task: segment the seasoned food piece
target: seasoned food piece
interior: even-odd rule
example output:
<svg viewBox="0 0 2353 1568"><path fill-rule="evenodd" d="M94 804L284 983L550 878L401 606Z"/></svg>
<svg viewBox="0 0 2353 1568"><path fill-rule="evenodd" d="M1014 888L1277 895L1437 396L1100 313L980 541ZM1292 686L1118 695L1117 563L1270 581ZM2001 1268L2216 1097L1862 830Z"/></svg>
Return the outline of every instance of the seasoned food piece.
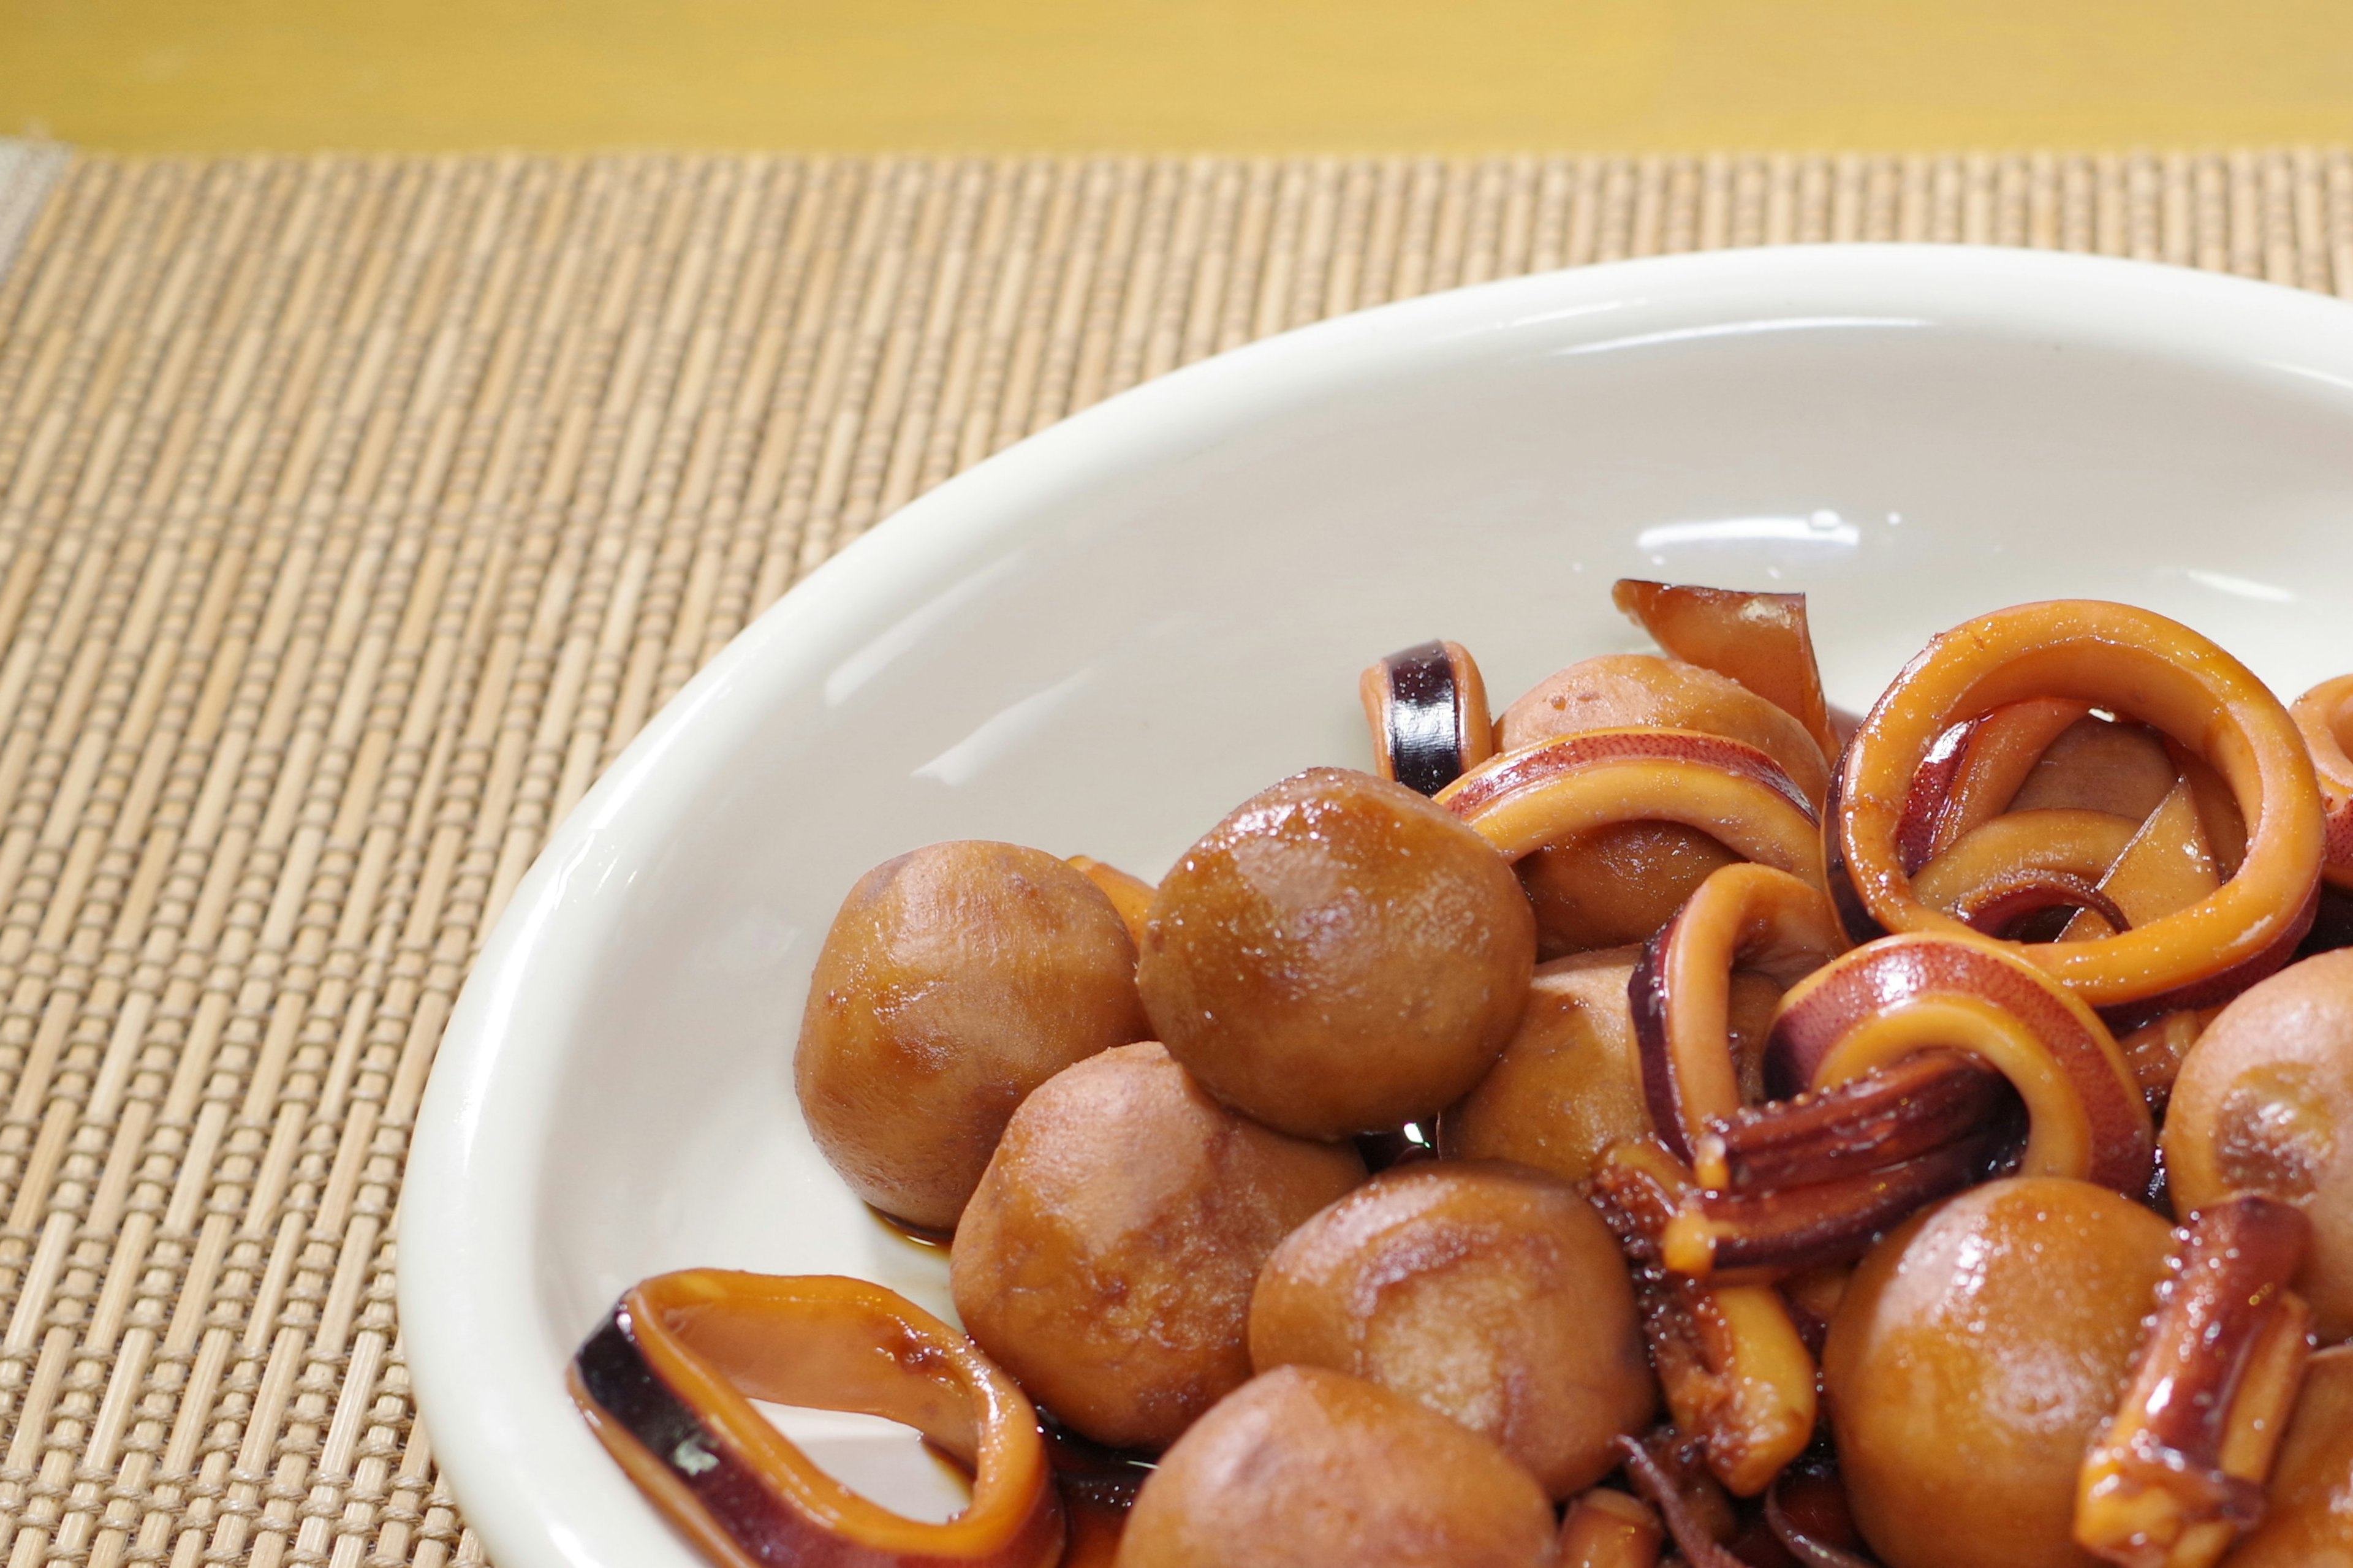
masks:
<svg viewBox="0 0 2353 1568"><path fill-rule="evenodd" d="M1625 1261L1598 1214L1572 1186L1536 1173L1502 1164L1436 1163L1400 1167L1376 1177L1297 1228L1269 1258L1252 1297L1249 1334L1254 1368L1296 1363L1347 1372L1418 1400L1498 1443L1557 1500L1576 1494L1618 1466L1611 1439L1641 1430L1657 1405Z"/></svg>
<svg viewBox="0 0 2353 1568"><path fill-rule="evenodd" d="M1547 959L1644 941L1660 928L1708 874L1741 860L1737 854L1702 830L1672 821L1630 821L1595 828L1535 850L1518 862L1518 873L1536 912L1540 956Z"/></svg>
<svg viewBox="0 0 2353 1568"><path fill-rule="evenodd" d="M1149 1034L1134 982L1134 948L1112 901L1081 871L1040 851L998 842L960 841L933 845L885 862L862 877L842 904L815 964L795 1063L796 1089L813 1139L855 1193L876 1208L920 1227L953 1228L1012 1112L1029 1092L1070 1064Z"/></svg>
<svg viewBox="0 0 2353 1568"><path fill-rule="evenodd" d="M2100 892L2114 903L2126 926L2145 924L2191 905L2214 892L2223 876L2202 822L2195 788L2187 779L2179 781L2141 825L2098 885ZM2073 916L2060 940L2090 940L2120 930L2117 921L2084 910Z"/></svg>
<svg viewBox="0 0 2353 1568"><path fill-rule="evenodd" d="M1261 1375L1219 1405L1168 1452L1136 1498L1116 1568L1552 1568L1557 1553L1553 1510L1534 1479L1493 1443L1406 1397L1328 1369L1290 1366Z"/></svg>
<svg viewBox="0 0 2353 1568"><path fill-rule="evenodd" d="M1768 868L1746 864L1715 872L1646 946L1629 989L1646 1099L1655 1130L1672 1153L1688 1163L1714 1119L1733 1116L1744 1104L1737 1051L1731 1037L1731 979L1736 965L1760 973L1784 988L1797 984L1839 955L1844 944L1831 904L1816 888Z"/></svg>
<svg viewBox="0 0 2353 1568"><path fill-rule="evenodd" d="M1475 660L1461 645L1449 641L1430 641L1388 655L1362 672L1358 688L1370 731L1377 774L1429 796L1495 751L1495 734L1483 680Z"/></svg>
<svg viewBox="0 0 2353 1568"><path fill-rule="evenodd" d="M1831 720L1811 642L1805 595L1723 589L1622 578L1613 587L1612 601L1672 656L1732 678L1800 720L1826 758L1836 758L1841 741Z"/></svg>
<svg viewBox="0 0 2353 1568"><path fill-rule="evenodd" d="M2316 770L2324 805L2327 849L2323 877L2338 892L2353 892L2353 674L2320 683L2297 700L2292 710Z"/></svg>
<svg viewBox="0 0 2353 1568"><path fill-rule="evenodd" d="M1115 1447L1157 1448L1172 1441L1203 1411L1250 1375L1246 1331L1250 1289L1266 1257L1290 1230L1364 1179L1364 1164L1352 1148L1293 1139L1240 1119L1217 1103L1156 1043L1116 1048L1064 1071L1035 1092L1015 1115L957 1230L951 1256L951 1287L958 1312L974 1339L1053 1413L1085 1436Z"/></svg>
<svg viewBox="0 0 2353 1568"><path fill-rule="evenodd" d="M1822 802L1829 776L1823 753L1802 721L1734 679L1692 663L1642 653L1588 658L1556 672L1514 701L1498 720L1498 746L1508 752L1546 740L1588 731L1636 727L1691 730L1736 741L1764 752L1785 771L1811 804Z"/></svg>
<svg viewBox="0 0 2353 1568"><path fill-rule="evenodd" d="M2174 1201L2184 1213L2244 1192L2276 1198L2302 1207L2314 1227L2310 1250L2295 1286L2312 1310L2316 1330L2324 1344L2353 1337L2353 950L2309 957L2248 990L2217 1015L2183 1059L2169 1101L2162 1142Z"/></svg>
<svg viewBox="0 0 2353 1568"><path fill-rule="evenodd" d="M2198 1210L2174 1234L2167 1271L2119 1406L2081 1467L2074 1532L2078 1543L2124 1568L2211 1568L2254 1519L2309 1354L2309 1310L2286 1286L2302 1261L2311 1228L2301 1212L2274 1199L2245 1194Z"/></svg>
<svg viewBox="0 0 2353 1568"><path fill-rule="evenodd" d="M2228 1558L2226 1568L2353 1568L2353 1346L2341 1346L2315 1354L2306 1365L2302 1388L2273 1471L2263 1524Z"/></svg>
<svg viewBox="0 0 2353 1568"><path fill-rule="evenodd" d="M1947 729L1933 742L1908 784L1897 830L1899 859L1906 874L1916 875L1924 865L2007 809L2053 741L2089 712L2090 704L2073 700L2046 698L2010 702Z"/></svg>
<svg viewBox="0 0 2353 1568"><path fill-rule="evenodd" d="M1688 1170L1654 1140L1620 1142L1606 1154L1590 1189L1614 1233L1636 1264L1637 1301L1651 1357L1674 1430L1721 1484L1740 1496L1757 1496L1810 1446L1819 1424L1818 1368L1787 1299L1770 1284L1704 1282L1665 1266L1687 1200L1700 1195Z"/></svg>
<svg viewBox="0 0 2353 1568"><path fill-rule="evenodd" d="M1858 1268L1830 1328L1821 1367L1849 1499L1861 1532L1887 1568L2088 1568L2095 1563L2071 1537L2078 1472L2087 1447L2116 1411L2166 1268L2169 1230L2155 1214L2108 1190L2068 1178L2028 1177L1998 1182L1963 1193L1892 1233Z"/></svg>
<svg viewBox="0 0 2353 1568"><path fill-rule="evenodd" d="M1964 932L1949 935L1906 934L1886 937L1852 950L1795 984L1782 999L1766 1055L1766 1085L1778 1098L1828 1089L1926 1051L1963 1050L2005 1076L2023 1101L2029 1120L2028 1140L2020 1155L2021 1173L2088 1179L2129 1195L2147 1192L2155 1159L2155 1131L2135 1072L2097 1015L2030 960L2033 949Z"/></svg>
<svg viewBox="0 0 2353 1568"><path fill-rule="evenodd" d="M691 1269L653 1277L628 1290L576 1353L568 1380L574 1402L597 1438L659 1510L719 1568L763 1568L785 1563L960 1564L966 1568L1049 1568L1064 1562L1065 1518L1033 1406L1009 1378L955 1330L890 1290L859 1279ZM915 1428L973 1479L969 1506L938 1524L903 1517L853 1491L812 1461L755 1407L754 1400L887 1417Z"/></svg>
<svg viewBox="0 0 2353 1568"><path fill-rule="evenodd" d="M1512 1036L1525 1002L1535 949L1533 917L1508 863L1477 834L1411 790L1360 773L1320 767L1287 779L1247 801L1185 854L1161 884L1148 921L1137 976L1151 1021L1172 1055L1224 1103L1277 1130L1319 1140L1385 1130L1435 1114L1478 1082Z"/></svg>
<svg viewBox="0 0 2353 1568"><path fill-rule="evenodd" d="M1119 914L1133 942L1141 942L1145 920L1155 890L1154 885L1117 868L1090 857L1082 855L1070 857L1065 863L1078 870L1104 893Z"/></svg>
<svg viewBox="0 0 2353 1568"><path fill-rule="evenodd" d="M1565 1513L1560 1536L1561 1568L1655 1568L1664 1542L1664 1532L1654 1511L1627 1492L1599 1487L1574 1500Z"/></svg>
<svg viewBox="0 0 2353 1568"><path fill-rule="evenodd" d="M2080 809L2122 816L2137 822L2147 819L2176 784L2177 768L2161 736L2144 725L2113 721L2087 713L2056 737L2032 768L2005 810Z"/></svg>
<svg viewBox="0 0 2353 1568"><path fill-rule="evenodd" d="M1630 824L1675 824L1704 833L1740 858L1797 875L1817 888L1823 886L1821 816L1780 765L1755 747L1704 731L1639 726L1580 731L1501 754L1472 770L1434 797L1506 856L1516 859L1554 845Z"/></svg>
<svg viewBox="0 0 2353 1568"><path fill-rule="evenodd" d="M2140 827L2137 820L2099 811L2054 809L2003 813L1965 834L1914 874L1914 891L1925 905L1986 934L2021 939L2032 934L2047 935L2050 911L2061 908L2097 911L2096 919L2120 913L2098 888ZM2100 934L2116 928L2113 920L2102 927Z"/></svg>
<svg viewBox="0 0 2353 1568"><path fill-rule="evenodd" d="M1539 965L1518 1028L1493 1068L1466 1097L1444 1112L1439 1123L1439 1149L1447 1159L1505 1159L1544 1170L1575 1183L1588 1179L1602 1152L1618 1140L1645 1136L1650 1130L1628 1001L1628 983L1640 950L1629 947L1578 954Z"/></svg>
<svg viewBox="0 0 2353 1568"><path fill-rule="evenodd" d="M1588 658L1557 672L1513 704L1498 725L1499 743L1506 751L1589 730L1662 726L1708 733L1752 746L1778 763L1810 802L1820 804L1828 779L1822 757L1798 720L1735 681L1706 668L1649 655L1614 655ZM1700 827L1672 821L1637 819L1593 828L1536 850L1519 862L1519 873L1536 909L1541 954L1546 958L1644 940L1656 931L1707 874L1742 857Z"/></svg>
<svg viewBox="0 0 2353 1568"><path fill-rule="evenodd" d="M2322 800L2306 742L2284 708L2245 667L2188 626L2131 606L2081 599L2017 605L1970 620L1933 639L1884 691L1842 756L1829 834L1830 888L1852 938L1861 942L1885 932L1950 932L1958 922L1926 903L1908 874L1921 816L1912 807L1923 773L1955 725L2030 699L2060 699L2113 708L2199 752L2226 784L2251 834L2236 873L2190 906L2099 940L2036 943L2022 951L2086 1003L2107 1009L2138 1004L2140 1016L2220 1004L2288 962L2312 924L2324 852ZM2200 812L2202 830L2212 844L2221 814ZM2217 843L2218 869L2232 860Z"/></svg>
<svg viewBox="0 0 2353 1568"><path fill-rule="evenodd" d="M1629 999L1629 984L1641 950L1625 948L1580 954L1539 966L1520 1026L1492 1071L1440 1120L1440 1148L1448 1158L1504 1160L1534 1167L1576 1183L1588 1179L1606 1149L1620 1140L1645 1137L1651 1130ZM1778 988L1763 975L1737 970L1730 978L1729 1028L1744 1102L1762 1100L1762 1058Z"/></svg>

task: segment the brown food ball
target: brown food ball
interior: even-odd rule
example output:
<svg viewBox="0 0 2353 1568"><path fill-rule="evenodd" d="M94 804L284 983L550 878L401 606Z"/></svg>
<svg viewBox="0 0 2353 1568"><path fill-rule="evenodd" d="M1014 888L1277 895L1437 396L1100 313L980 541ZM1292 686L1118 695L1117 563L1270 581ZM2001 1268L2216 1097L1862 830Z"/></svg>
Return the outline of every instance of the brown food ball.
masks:
<svg viewBox="0 0 2353 1568"><path fill-rule="evenodd" d="M2312 1356L2269 1481L2263 1521L2227 1560L2228 1568L2353 1568L2353 1347L2336 1347Z"/></svg>
<svg viewBox="0 0 2353 1568"><path fill-rule="evenodd" d="M1208 1096L1157 1043L1115 1048L1063 1071L1033 1093L1014 1116L957 1229L951 1254L951 1292L968 1333L1035 1397L1081 1434L1113 1446L1155 1449L1174 1441L1198 1415L1251 1375L1245 1332L1250 1290L1265 1258L1291 1229L1365 1178L1354 1149L1295 1140L1238 1118Z"/></svg>
<svg viewBox="0 0 2353 1568"><path fill-rule="evenodd" d="M2166 1267L2169 1227L2151 1212L2098 1185L2060 1178L2013 1178L1970 1190L1918 1216L1883 1239L1857 1269L1831 1325L1821 1367L1848 1493L1858 1528L1888 1568L2097 1568L2071 1538L2077 1475L2087 1447L2116 1409Z"/></svg>
<svg viewBox="0 0 2353 1568"><path fill-rule="evenodd" d="M1603 728L1668 727L1715 734L1752 746L1775 760L1812 803L1822 802L1830 775L1820 748L1799 719L1735 681L1704 668L1653 655L1604 655L1577 662L1548 678L1506 708L1497 723L1497 747L1507 752L1561 735Z"/></svg>
<svg viewBox="0 0 2353 1568"><path fill-rule="evenodd" d="M1116 1568L1549 1568L1557 1554L1553 1510L1534 1479L1493 1443L1402 1396L1352 1377L1319 1368L1287 1367L1264 1374L1220 1403L1170 1450L1137 1496L1122 1544Z"/></svg>
<svg viewBox="0 0 2353 1568"><path fill-rule="evenodd" d="M1534 1167L1576 1184L1587 1181L1611 1143L1651 1132L1628 997L1629 984L1641 949L1626 947L1558 960L1538 966L1519 1028L1495 1066L1471 1093L1441 1116L1440 1151L1449 1158L1503 1160ZM1728 1022L1746 1102L1762 1100L1762 1058L1779 990L1768 978L1747 971L1733 973Z"/></svg>
<svg viewBox="0 0 2353 1568"><path fill-rule="evenodd" d="M1381 1173L1306 1222L1275 1249L1260 1275L1249 1314L1251 1363L1261 1372L1293 1363L1343 1371L1422 1403L1497 1443L1557 1500L1576 1494L1617 1467L1612 1439L1641 1430L1657 1404L1626 1265L1609 1231L1577 1189L1539 1173L1505 1165L1444 1163L1406 1166Z"/></svg>
<svg viewBox="0 0 2353 1568"><path fill-rule="evenodd" d="M1433 1114L1472 1087L1496 1058L1517 1022L1534 963L1534 918L1509 864L1475 832L1410 789L1360 773L1320 767L1287 779L1247 801L1188 850L1161 884L1149 914L1137 976L1149 1018L1171 1053L1223 1102L1280 1131L1320 1140L1390 1128Z"/></svg>
<svg viewBox="0 0 2353 1568"><path fill-rule="evenodd" d="M2312 1309L2316 1331L2324 1343L2353 1338L2353 949L2307 957L2249 989L2218 1014L2183 1059L2168 1106L2161 1143L2176 1207L2185 1214L2238 1193L2259 1194L2297 1205L2312 1222L2312 1245L2295 1286Z"/></svg>
<svg viewBox="0 0 2353 1568"><path fill-rule="evenodd" d="M1675 822L1632 821L1599 828L1540 848L1518 861L1518 873L1536 915L1540 957L1546 959L1644 941L1656 932L1710 873L1742 858L1708 834Z"/></svg>
<svg viewBox="0 0 2353 1568"><path fill-rule="evenodd" d="M1112 901L1079 870L1041 851L1001 843L962 841L931 845L881 864L859 879L838 913L815 963L794 1068L798 1099L815 1142L860 1198L907 1223L944 1230L954 1226L1012 1113L1027 1094L1070 1064L1149 1034L1134 983L1134 947Z"/></svg>

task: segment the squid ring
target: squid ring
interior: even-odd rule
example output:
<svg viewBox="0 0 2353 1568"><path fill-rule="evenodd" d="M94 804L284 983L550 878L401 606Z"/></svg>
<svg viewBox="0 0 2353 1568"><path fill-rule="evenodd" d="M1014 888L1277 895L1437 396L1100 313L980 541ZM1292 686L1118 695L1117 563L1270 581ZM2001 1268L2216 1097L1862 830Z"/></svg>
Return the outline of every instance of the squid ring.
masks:
<svg viewBox="0 0 2353 1568"><path fill-rule="evenodd" d="M1761 865L1735 865L1714 871L1645 948L1628 987L1645 1098L1655 1130L1671 1151L1686 1164L1694 1162L1711 1121L1734 1116L1743 1103L1728 1041L1729 981L1736 964L1760 971L1786 988L1830 961L1847 946L1829 902L1817 889L1787 873Z"/></svg>
<svg viewBox="0 0 2353 1568"><path fill-rule="evenodd" d="M2059 700L2038 700L2012 704L1950 728L1935 741L1912 783L1898 836L1905 868L1913 874L1974 829L1996 818L2020 792L2038 761L2058 737L2090 710L2089 703Z"/></svg>
<svg viewBox="0 0 2353 1568"><path fill-rule="evenodd" d="M2327 681L2310 689L2294 704L2292 714L2305 740L2317 776L2327 824L2325 879L2334 888L2353 893L2353 757L2348 754L2348 736L2353 736L2353 674Z"/></svg>
<svg viewBox="0 0 2353 1568"><path fill-rule="evenodd" d="M1916 772L1952 725L2027 699L2060 697L2122 708L2206 758L2226 781L2253 832L2239 873L2200 901L2136 929L2091 941L2040 944L2021 951L2088 1004L2105 1007L2163 999L2168 1006L2195 1005L2230 994L2286 961L2311 921L2323 853L2322 803L2305 742L2286 710L2242 664L2196 632L2148 611L2096 601L2054 601L2017 606L1978 618L1936 637L1886 689L1852 743L1834 784L1831 890L1858 941L1882 931L1952 933L1966 928L1919 900L1905 871L1900 840Z"/></svg>
<svg viewBox="0 0 2353 1568"><path fill-rule="evenodd" d="M1430 796L1494 752L1494 730L1482 673L1466 648L1451 641L1434 640L1390 654L1361 672L1358 690L1371 732L1377 773Z"/></svg>
<svg viewBox="0 0 2353 1568"><path fill-rule="evenodd" d="M2073 886L2095 888L2140 827L2139 822L2109 813L2075 809L2042 809L2002 813L1968 833L1912 875L1913 892L1922 902L1992 935L1987 912L2004 889Z"/></svg>
<svg viewBox="0 0 2353 1568"><path fill-rule="evenodd" d="M1743 743L1695 731L1661 727L1599 729L1559 736L1485 760L1433 796L1511 859L1574 835L1629 821L1675 821L1710 835L1744 858L1822 886L1820 821L1799 787L1767 753Z"/></svg>
<svg viewBox="0 0 2353 1568"><path fill-rule="evenodd" d="M831 1277L787 1278L699 1268L658 1276L631 1288L576 1353L569 1379L572 1395L597 1436L642 1491L714 1562L738 1568L799 1563L852 1568L1046 1568L1060 1558L1064 1523L1034 1408L1018 1387L960 1333L889 1290L857 1279ZM923 1523L892 1512L850 1490L819 1468L753 1406L752 1399L884 1416L915 1427L975 1474L970 1506L945 1523Z"/></svg>
<svg viewBox="0 0 2353 1568"><path fill-rule="evenodd" d="M1783 997L1767 1048L1767 1087L1777 1098L1834 1087L1930 1048L1968 1050L2008 1079L2024 1101L2031 1121L2021 1173L2086 1179L2136 1198L2146 1190L2155 1163L2152 1120L2132 1070L2106 1027L2080 997L2057 984L2018 947L1963 931L1954 935L1904 934L1881 939L1850 952L1797 984Z"/></svg>

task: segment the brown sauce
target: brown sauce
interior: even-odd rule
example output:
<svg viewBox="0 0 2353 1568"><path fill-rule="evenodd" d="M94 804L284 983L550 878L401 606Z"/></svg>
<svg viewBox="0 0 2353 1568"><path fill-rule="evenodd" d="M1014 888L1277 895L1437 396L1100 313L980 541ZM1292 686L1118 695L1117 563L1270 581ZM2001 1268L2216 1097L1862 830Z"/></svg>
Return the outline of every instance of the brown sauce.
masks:
<svg viewBox="0 0 2353 1568"><path fill-rule="evenodd" d="M1136 1494L1155 1466L1155 1457L1140 1451L1117 1449L1095 1443L1068 1428L1041 1408L1039 1429L1065 1510L1068 1534L1060 1568L1108 1568L1116 1556L1126 1517Z"/></svg>
<svg viewBox="0 0 2353 1568"><path fill-rule="evenodd" d="M1066 1533L1064 1550L1059 1561L1060 1568L1111 1568L1117 1557L1126 1520L1126 1510L1094 1501L1074 1500L1064 1497Z"/></svg>

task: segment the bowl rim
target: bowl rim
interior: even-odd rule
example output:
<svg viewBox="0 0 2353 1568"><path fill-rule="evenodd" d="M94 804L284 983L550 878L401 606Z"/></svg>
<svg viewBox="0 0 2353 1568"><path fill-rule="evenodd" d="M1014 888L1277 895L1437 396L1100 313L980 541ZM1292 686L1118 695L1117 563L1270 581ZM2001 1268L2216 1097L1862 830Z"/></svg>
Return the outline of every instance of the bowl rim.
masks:
<svg viewBox="0 0 2353 1568"><path fill-rule="evenodd" d="M1764 308L1827 326L1841 318L1785 313L1848 296L1911 300L1936 323L2031 331L2265 365L2353 389L2353 314L2331 296L2242 278L2116 258L1959 245L1841 244L1699 252L1603 263L1472 284L1316 322L1197 362L1081 411L937 486L839 551L742 630L658 712L551 835L484 941L451 1011L417 1115L398 1201L396 1301L412 1386L441 1469L476 1533L503 1568L629 1561L664 1531L614 1468L607 1487L582 1491L563 1456L596 1450L553 1369L541 1365L535 1293L495 1284L528 1279L536 1265L527 1203L484 1201L528 1193L549 1123L543 1088L567 1048L564 971L595 947L593 904L575 896L607 883L659 841L688 788L757 727L776 694L822 673L851 631L888 606L918 605L1012 542L1048 498L1229 426L1239 413L1287 405L1419 348L1636 305L1689 309L1692 337L1733 330Z"/></svg>

